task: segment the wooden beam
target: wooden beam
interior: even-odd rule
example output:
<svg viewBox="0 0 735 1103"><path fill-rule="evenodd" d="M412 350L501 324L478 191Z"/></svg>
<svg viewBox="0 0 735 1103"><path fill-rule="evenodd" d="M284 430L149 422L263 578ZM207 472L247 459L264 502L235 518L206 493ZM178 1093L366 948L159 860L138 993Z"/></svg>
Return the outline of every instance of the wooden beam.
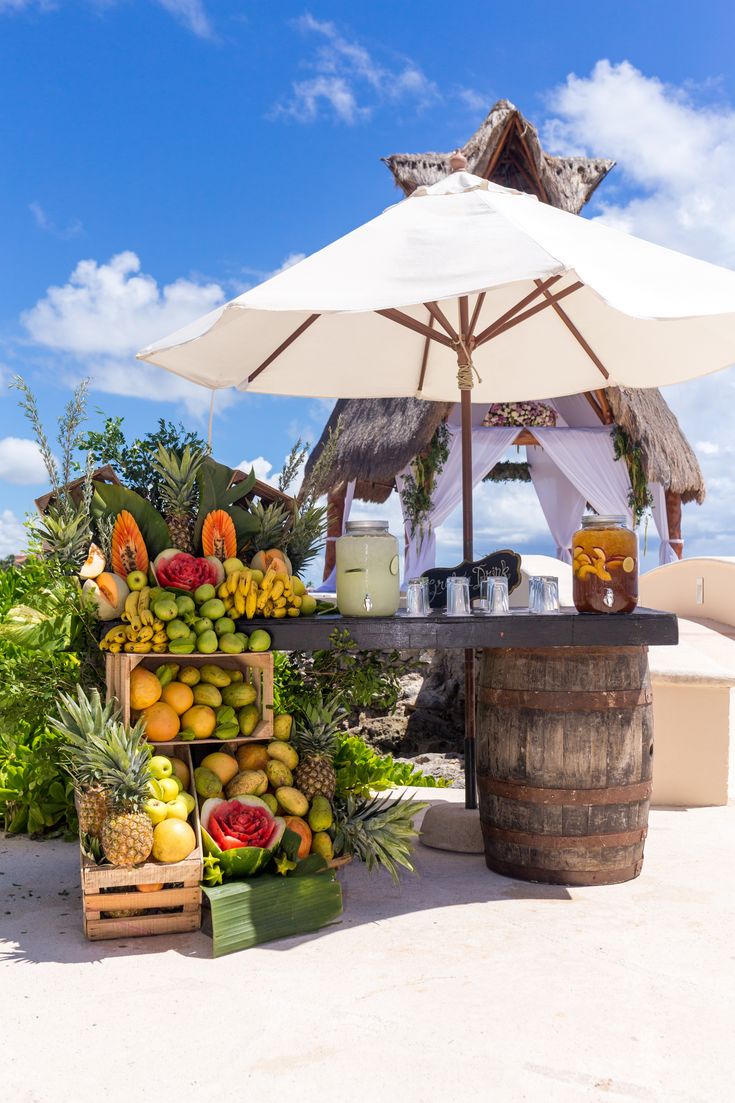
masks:
<svg viewBox="0 0 735 1103"><path fill-rule="evenodd" d="M529 429L525 428L520 431L513 444L519 446L539 446L539 443L537 439Z"/></svg>
<svg viewBox="0 0 735 1103"><path fill-rule="evenodd" d="M516 115L515 122L515 128L521 145L537 185L540 199L548 204L550 202L548 194L539 173L535 162L532 156L518 117Z"/></svg>
<svg viewBox="0 0 735 1103"><path fill-rule="evenodd" d="M603 411L595 397L591 392L583 392L585 398L595 413L598 419L601 423L605 424L605 419Z"/></svg>
<svg viewBox="0 0 735 1103"><path fill-rule="evenodd" d="M598 369L605 379L609 379L609 373L602 362L563 309L559 306L557 300L562 296L560 295L555 298L551 297L547 291L543 289L543 293L559 317ZM536 280L536 284L540 287L540 281Z"/></svg>
<svg viewBox="0 0 735 1103"><path fill-rule="evenodd" d="M388 308L375 311L375 313L401 325L450 348L454 347L453 341L448 336L435 330L397 309L393 308Z"/></svg>
<svg viewBox="0 0 735 1103"><path fill-rule="evenodd" d="M598 389L595 393L603 412L605 424L613 424L614 419L607 395L605 389Z"/></svg>
<svg viewBox="0 0 735 1103"><path fill-rule="evenodd" d="M494 322L479 334L476 337L474 341L475 346L482 344L493 336L494 331L535 299L541 293L541 289L537 287L502 315ZM549 288L562 278L560 274L551 277L542 283L544 288Z"/></svg>
<svg viewBox="0 0 735 1103"><path fill-rule="evenodd" d="M669 530L669 540L675 553L680 560L683 555L683 544L681 523L682 517L682 503L681 494L669 490L665 490L665 501L667 518Z"/></svg>
<svg viewBox="0 0 735 1103"><path fill-rule="evenodd" d="M426 372L431 344L431 338L427 335L425 339L417 390L418 394L422 391ZM430 313L428 327L433 330L434 324L434 317Z"/></svg>
<svg viewBox="0 0 735 1103"><path fill-rule="evenodd" d="M483 291L478 295L469 324L468 335L471 338L474 334L481 310L485 300L486 292Z"/></svg>
<svg viewBox="0 0 735 1103"><path fill-rule="evenodd" d="M457 342L458 338L458 334L454 329L448 319L436 302L426 302L424 305L433 317L446 332L453 342Z"/></svg>
<svg viewBox="0 0 735 1103"><path fill-rule="evenodd" d="M517 112L512 112L505 124L500 136L494 152L490 158L483 174L486 179L490 180L493 172L495 169L502 153L509 133L513 125Z"/></svg>
<svg viewBox="0 0 735 1103"><path fill-rule="evenodd" d="M272 363L320 317L320 314L312 314L257 368L248 376L248 384L256 378Z"/></svg>
<svg viewBox="0 0 735 1103"><path fill-rule="evenodd" d="M545 300L503 323L491 328L492 332L481 341L479 336L476 341L476 346L498 336L502 333L527 320L536 314L550 306L555 307L558 301L577 291L584 285L579 280L554 296L545 291Z"/></svg>
<svg viewBox="0 0 735 1103"><path fill-rule="evenodd" d="M463 341L467 342L469 335L469 311L468 296L464 295L459 297L459 320L460 334Z"/></svg>

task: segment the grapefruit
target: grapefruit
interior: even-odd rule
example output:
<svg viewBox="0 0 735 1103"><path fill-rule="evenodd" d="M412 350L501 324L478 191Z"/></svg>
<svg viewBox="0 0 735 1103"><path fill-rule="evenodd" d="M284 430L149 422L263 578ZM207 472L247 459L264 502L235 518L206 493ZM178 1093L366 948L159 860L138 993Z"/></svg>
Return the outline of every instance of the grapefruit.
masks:
<svg viewBox="0 0 735 1103"><path fill-rule="evenodd" d="M179 716L180 716L191 708L194 702L194 697L192 689L189 686L177 681L172 681L162 689L161 700L170 705Z"/></svg>
<svg viewBox="0 0 735 1103"><path fill-rule="evenodd" d="M179 717L172 707L163 701L159 701L149 707L142 710L141 716L145 723L145 733L150 742L167 742L173 740L178 735L180 728Z"/></svg>
<svg viewBox="0 0 735 1103"><path fill-rule="evenodd" d="M205 756L200 765L209 769L216 774L219 778L223 786L229 783L232 779L239 771L238 766L238 762L234 756L225 752L214 752Z"/></svg>
<svg viewBox="0 0 735 1103"><path fill-rule="evenodd" d="M184 713L181 719L182 728L193 731L196 739L206 739L211 737L217 724L216 714L211 707L204 705L195 705Z"/></svg>
<svg viewBox="0 0 735 1103"><path fill-rule="evenodd" d="M173 818L166 820L154 827L152 856L155 860L166 863L184 861L196 847L196 839L194 831L188 823L183 820Z"/></svg>
<svg viewBox="0 0 735 1103"><path fill-rule="evenodd" d="M137 666L132 672L130 678L130 707L137 712L148 708L160 700L162 693L162 686L156 675L142 666Z"/></svg>

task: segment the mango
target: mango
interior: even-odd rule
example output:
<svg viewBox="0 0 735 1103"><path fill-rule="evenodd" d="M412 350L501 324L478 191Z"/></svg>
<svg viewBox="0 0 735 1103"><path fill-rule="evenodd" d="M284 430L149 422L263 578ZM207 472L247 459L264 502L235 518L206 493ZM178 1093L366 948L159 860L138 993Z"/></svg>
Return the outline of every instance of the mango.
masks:
<svg viewBox="0 0 735 1103"><path fill-rule="evenodd" d="M221 688L230 685L232 679L231 678L230 672L219 666L214 664L205 664L200 668L201 672L201 681L215 686Z"/></svg>
<svg viewBox="0 0 735 1103"><path fill-rule="evenodd" d="M174 620L178 616L178 611L174 597L160 597L153 605L153 612L156 618L162 621L166 622Z"/></svg>
<svg viewBox="0 0 735 1103"><path fill-rule="evenodd" d="M263 771L257 770L247 770L239 772L226 787L226 795L230 799L238 795L254 795L259 796L266 792L268 785L267 777Z"/></svg>
<svg viewBox="0 0 735 1103"><path fill-rule="evenodd" d="M223 567L225 572L225 576L228 577L233 573L242 571L246 568L244 564L238 557L232 557L227 559L223 563Z"/></svg>
<svg viewBox="0 0 735 1103"><path fill-rule="evenodd" d="M305 795L295 788L288 786L277 788L275 794L279 805L287 814L302 817L308 813L309 807L309 803Z"/></svg>
<svg viewBox="0 0 735 1103"><path fill-rule="evenodd" d="M201 605L199 612L201 617L209 618L214 622L225 616L226 611L225 606L221 599L214 598Z"/></svg>
<svg viewBox="0 0 735 1103"><path fill-rule="evenodd" d="M196 604L201 605L215 598L216 594L215 587L212 585L207 583L199 586L194 592L194 600Z"/></svg>
<svg viewBox="0 0 735 1103"><path fill-rule="evenodd" d="M274 793L266 792L260 795L260 799L264 801L274 815L277 813L278 807L278 803Z"/></svg>
<svg viewBox="0 0 735 1103"><path fill-rule="evenodd" d="M215 632L211 630L207 630L197 637L197 649L203 654L212 654L217 651L219 642Z"/></svg>
<svg viewBox="0 0 735 1103"><path fill-rule="evenodd" d="M251 769L255 769L264 770L269 760L269 757L265 747L261 744L252 744L239 747L236 753L236 757L240 770Z"/></svg>
<svg viewBox="0 0 735 1103"><path fill-rule="evenodd" d="M219 643L220 650L226 654L241 654L246 649L246 645L239 633L230 632L220 636Z"/></svg>
<svg viewBox="0 0 735 1103"><path fill-rule="evenodd" d="M209 631L213 629L214 625L211 619L207 618L199 618L194 621L192 628L198 637L206 631Z"/></svg>
<svg viewBox="0 0 735 1103"><path fill-rule="evenodd" d="M241 734L246 737L252 735L258 724L260 718L257 706L250 704L239 710L238 717L239 725Z"/></svg>
<svg viewBox="0 0 735 1103"><path fill-rule="evenodd" d="M284 763L276 759L270 759L265 768L265 772L272 787L277 790L281 787L287 787L292 786L293 778L291 771Z"/></svg>
<svg viewBox="0 0 735 1103"><path fill-rule="evenodd" d="M299 761L299 757L293 745L277 740L268 745L266 753L271 758L279 761L283 763L291 770L295 769Z"/></svg>
<svg viewBox="0 0 735 1103"><path fill-rule="evenodd" d="M244 675L242 671L238 669L234 669L229 671L230 678L231 680L231 684L236 684L241 683L244 679ZM240 633L236 633L236 635L243 635Z"/></svg>
<svg viewBox="0 0 735 1103"><path fill-rule="evenodd" d="M212 708L219 708L223 702L221 692L213 685L208 683L200 682L194 686L192 690L195 704L200 705L206 705Z"/></svg>
<svg viewBox="0 0 735 1103"><path fill-rule="evenodd" d="M169 621L166 625L166 633L170 641L181 640L188 638L190 634L189 627L181 620L177 618Z"/></svg>
<svg viewBox="0 0 735 1103"><path fill-rule="evenodd" d="M194 666L183 666L180 671L179 680L184 684L194 688L200 680L200 673L198 668Z"/></svg>
<svg viewBox="0 0 735 1103"><path fill-rule="evenodd" d="M279 714L274 717L274 739L286 741L290 739L293 723L293 717L287 714Z"/></svg>
<svg viewBox="0 0 735 1103"><path fill-rule="evenodd" d="M248 683L242 683L235 685L230 685L222 689L222 699L225 705L230 705L236 708L242 708L255 702L257 697L256 690L254 686Z"/></svg>
<svg viewBox="0 0 735 1103"><path fill-rule="evenodd" d="M302 603L300 607L300 615L307 616L313 615L316 611L317 605L317 600L310 594L304 594L302 597Z"/></svg>
<svg viewBox="0 0 735 1103"><path fill-rule="evenodd" d="M249 636L248 649L252 652L263 652L268 650L271 646L271 638L268 632L262 629L258 629Z"/></svg>
<svg viewBox="0 0 735 1103"><path fill-rule="evenodd" d="M313 832L325 832L333 825L333 813L331 805L328 799L321 794L316 794L312 800L308 816L308 822Z"/></svg>
<svg viewBox="0 0 735 1103"><path fill-rule="evenodd" d="M194 770L195 787L198 795L206 799L222 796L223 789L220 777L212 770L206 767L200 766Z"/></svg>
<svg viewBox="0 0 735 1103"><path fill-rule="evenodd" d="M225 615L216 621L214 625L215 634L220 638L227 634L235 633L235 621Z"/></svg>
<svg viewBox="0 0 735 1103"><path fill-rule="evenodd" d="M194 599L188 594L181 594L175 598L175 602L179 618L195 611L195 606Z"/></svg>
<svg viewBox="0 0 735 1103"><path fill-rule="evenodd" d="M219 779L222 785L226 784L239 772L237 760L230 754L218 751L206 755L199 767L211 770Z"/></svg>
<svg viewBox="0 0 735 1103"><path fill-rule="evenodd" d="M327 861L332 861L334 857L333 843L326 831L315 832L312 838L311 852L319 855Z"/></svg>

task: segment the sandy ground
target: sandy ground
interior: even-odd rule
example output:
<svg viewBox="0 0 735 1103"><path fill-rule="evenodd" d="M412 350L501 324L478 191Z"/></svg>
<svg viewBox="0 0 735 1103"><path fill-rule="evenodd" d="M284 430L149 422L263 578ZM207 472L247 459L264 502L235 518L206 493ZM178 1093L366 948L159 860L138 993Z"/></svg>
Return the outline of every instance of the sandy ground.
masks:
<svg viewBox="0 0 735 1103"><path fill-rule="evenodd" d="M344 922L319 933L212 960L209 940L202 934L89 943L81 935L77 850L71 843L0 840L0 976L1 1010L0 1097L3 1103L115 1103L128 1100L182 1103L189 1100L342 1101L526 1100L567 1103L590 1100L729 1101L735 1096L735 807L653 812L643 875L625 886L568 890L524 884L488 873L482 858L417 848L419 875L397 887L355 865L344 871Z"/></svg>

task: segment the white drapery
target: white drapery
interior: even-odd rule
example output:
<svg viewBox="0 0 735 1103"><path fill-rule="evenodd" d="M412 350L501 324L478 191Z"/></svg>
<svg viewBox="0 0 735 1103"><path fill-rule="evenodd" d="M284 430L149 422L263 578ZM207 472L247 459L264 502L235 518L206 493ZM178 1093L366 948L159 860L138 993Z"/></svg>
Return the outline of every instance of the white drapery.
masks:
<svg viewBox="0 0 735 1103"><path fill-rule="evenodd" d="M660 540L659 549L659 561L660 565L678 561L678 557L670 541L670 534L664 489L662 485L649 483L649 490L652 496L652 514Z"/></svg>
<svg viewBox="0 0 735 1103"><path fill-rule="evenodd" d="M574 534L579 528L586 505L585 497L561 471L543 448L527 448L529 467L533 484L556 547L556 557L566 563L571 563L571 542Z"/></svg>
<svg viewBox="0 0 735 1103"><path fill-rule="evenodd" d="M356 481L353 480L347 483L345 495L342 525L342 535L346 530L346 525L350 512L354 497ZM336 588L336 567L333 567L328 577L315 592L329 592L334 593ZM336 539L333 537L328 537L327 541Z"/></svg>
<svg viewBox="0 0 735 1103"><path fill-rule="evenodd" d="M436 544L435 531L460 503L462 495L462 460L461 433L448 423L450 436L449 455L437 480L432 497L432 508L424 534L410 531L410 524L406 523L406 548L404 568L404 580L419 576L436 564ZM518 434L518 428L513 426L492 428L472 428L472 487L476 486L501 458ZM395 477L398 490L401 497L406 477L411 471L410 465Z"/></svg>

